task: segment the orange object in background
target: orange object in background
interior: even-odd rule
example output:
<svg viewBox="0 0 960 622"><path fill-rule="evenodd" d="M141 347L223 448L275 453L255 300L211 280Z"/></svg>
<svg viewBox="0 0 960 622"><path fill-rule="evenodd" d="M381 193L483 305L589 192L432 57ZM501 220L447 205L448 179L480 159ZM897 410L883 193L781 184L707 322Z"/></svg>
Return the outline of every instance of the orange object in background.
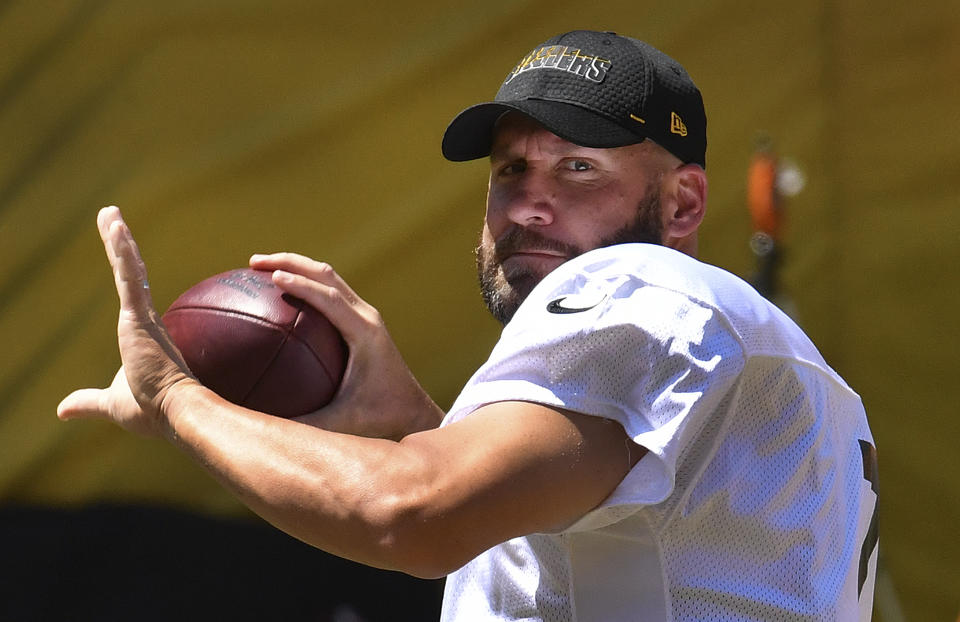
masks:
<svg viewBox="0 0 960 622"><path fill-rule="evenodd" d="M752 220L754 231L767 234L775 241L779 241L781 225L781 217L778 193L776 185L777 175L777 161L772 151L767 144L759 147L753 156L748 168L747 191L747 201Z"/></svg>

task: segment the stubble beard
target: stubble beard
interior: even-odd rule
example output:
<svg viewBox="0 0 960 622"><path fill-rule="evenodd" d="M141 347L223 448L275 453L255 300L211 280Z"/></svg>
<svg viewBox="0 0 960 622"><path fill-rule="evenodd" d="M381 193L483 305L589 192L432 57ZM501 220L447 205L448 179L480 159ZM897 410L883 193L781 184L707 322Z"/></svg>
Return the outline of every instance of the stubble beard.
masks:
<svg viewBox="0 0 960 622"><path fill-rule="evenodd" d="M645 243L662 244L662 223L660 217L660 196L658 188L652 187L640 202L634 220L612 234L602 239L593 248L582 248L548 238L534 230L519 226L514 226L494 244L485 241L482 235L475 252L478 277L482 299L493 317L503 325L508 323L526 298L544 276L529 269L513 269L508 276L502 266L502 259L519 250L533 249L557 251L571 259L593 249L625 243Z"/></svg>

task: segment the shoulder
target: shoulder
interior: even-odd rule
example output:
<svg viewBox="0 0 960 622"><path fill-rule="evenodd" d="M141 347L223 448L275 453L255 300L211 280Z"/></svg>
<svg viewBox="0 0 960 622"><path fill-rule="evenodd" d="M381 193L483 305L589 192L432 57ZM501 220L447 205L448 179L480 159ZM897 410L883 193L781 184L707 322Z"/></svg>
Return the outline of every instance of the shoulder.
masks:
<svg viewBox="0 0 960 622"><path fill-rule="evenodd" d="M705 263L678 251L658 245L635 243L611 246L590 251L563 264L541 281L521 307L511 324L529 322L537 323L549 318L549 314L579 314L589 310L638 302L644 303L633 310L635 314L656 313L657 309L646 305L657 302L673 308L689 306L720 311L722 315L727 308L766 306L766 302L742 279L720 268Z"/></svg>
<svg viewBox="0 0 960 622"><path fill-rule="evenodd" d="M706 263L677 250L654 244L629 243L595 249L568 261L546 277L541 283L542 289L549 289L563 283L582 283L628 275L643 284L672 290L709 301L720 302L721 294L725 293L752 301L760 299L755 290L741 278L719 267Z"/></svg>
<svg viewBox="0 0 960 622"><path fill-rule="evenodd" d="M677 286L686 262L700 263L670 250L647 245L637 244L594 250L566 263L549 275L533 290L503 332L486 363L474 374L454 408L467 412L478 404L492 401L527 400L625 421L625 411L636 401L630 395L657 394L663 390L651 387L694 368L715 371L723 363L718 379L735 374L743 362L742 344L722 313ZM667 276L676 271L677 278Z"/></svg>
<svg viewBox="0 0 960 622"><path fill-rule="evenodd" d="M743 279L723 269L664 246L634 243L605 247L588 252L561 265L538 285L515 316L535 325L543 325L544 310L556 300L563 306L586 306L578 296L588 299L603 298L612 317L625 319L662 338L689 337L694 343L709 333L736 341L747 358L758 356L794 360L817 368L841 384L847 385L826 362L814 344L794 320L760 294ZM592 318L582 317L584 324L589 324Z"/></svg>

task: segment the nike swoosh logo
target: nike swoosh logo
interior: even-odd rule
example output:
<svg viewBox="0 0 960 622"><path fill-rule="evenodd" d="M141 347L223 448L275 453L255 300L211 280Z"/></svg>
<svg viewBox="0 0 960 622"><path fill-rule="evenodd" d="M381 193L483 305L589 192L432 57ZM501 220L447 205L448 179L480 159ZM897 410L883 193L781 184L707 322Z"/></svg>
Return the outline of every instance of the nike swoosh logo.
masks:
<svg viewBox="0 0 960 622"><path fill-rule="evenodd" d="M583 312L591 309L597 306L601 302L599 301L589 306L583 307L571 307L563 306L563 301L568 297L564 296L554 300L549 303L546 308L548 312L556 314L567 314Z"/></svg>

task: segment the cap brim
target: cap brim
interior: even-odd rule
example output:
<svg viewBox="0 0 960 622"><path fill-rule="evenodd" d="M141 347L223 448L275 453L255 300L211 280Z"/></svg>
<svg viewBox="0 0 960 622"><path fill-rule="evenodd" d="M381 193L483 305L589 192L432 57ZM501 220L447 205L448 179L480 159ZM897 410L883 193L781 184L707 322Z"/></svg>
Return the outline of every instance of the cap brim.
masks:
<svg viewBox="0 0 960 622"><path fill-rule="evenodd" d="M563 139L583 147L607 148L639 143L646 138L638 126L637 131L631 131L599 114L576 105L555 101L528 99L514 102L491 102L479 104L466 109L454 118L446 130L442 142L442 151L445 158L452 161L465 161L489 156L492 145L494 128L498 119L506 112L513 110L521 112L533 118L551 132Z"/></svg>

